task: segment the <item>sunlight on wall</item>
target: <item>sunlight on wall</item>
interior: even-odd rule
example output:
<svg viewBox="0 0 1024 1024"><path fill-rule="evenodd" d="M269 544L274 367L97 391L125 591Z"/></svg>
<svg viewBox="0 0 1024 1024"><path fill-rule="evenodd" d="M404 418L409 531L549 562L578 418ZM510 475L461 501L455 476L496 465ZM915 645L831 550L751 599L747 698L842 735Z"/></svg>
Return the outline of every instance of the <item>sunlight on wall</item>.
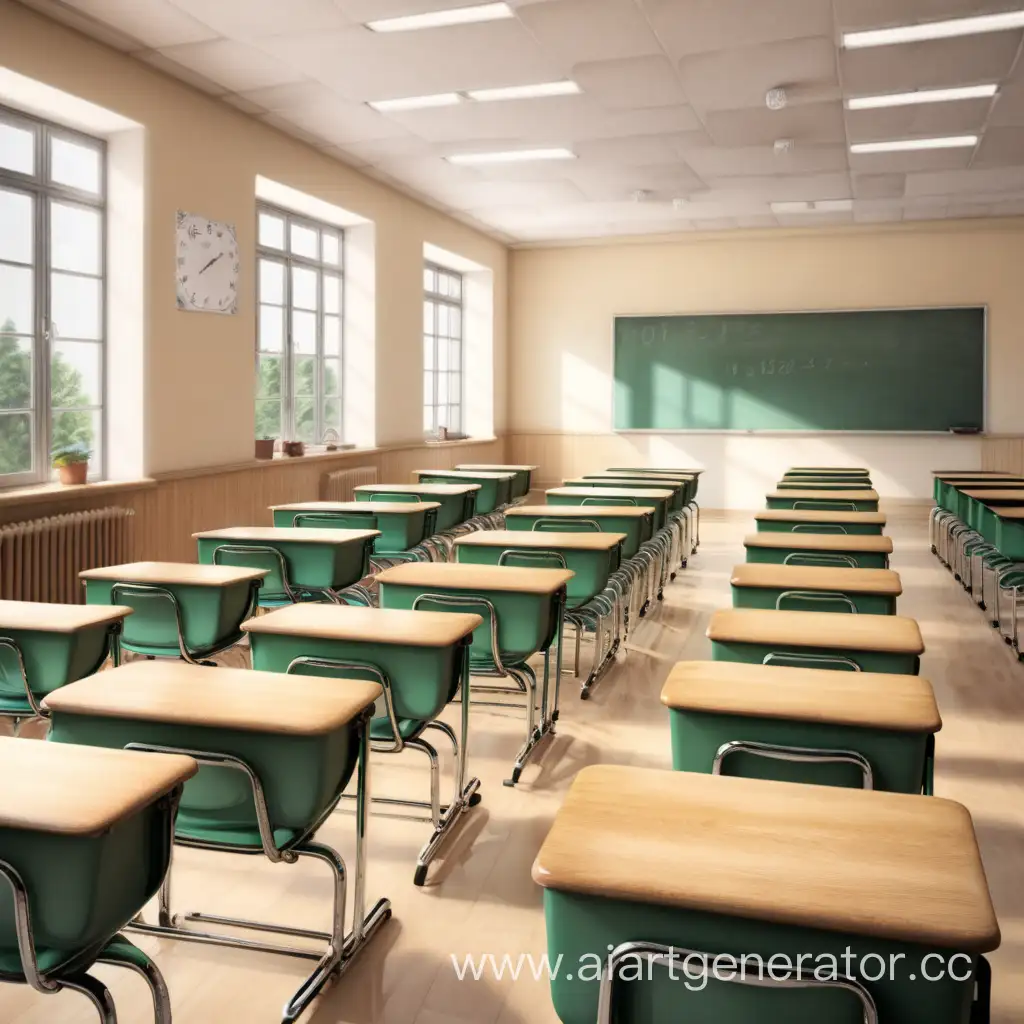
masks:
<svg viewBox="0 0 1024 1024"><path fill-rule="evenodd" d="M561 356L561 429L572 432L591 432L607 430L610 425L609 409L613 384L610 372L596 367L587 360L568 351L562 351ZM544 362L537 366L536 372L544 374Z"/></svg>
<svg viewBox="0 0 1024 1024"><path fill-rule="evenodd" d="M373 447L376 443L376 305L375 301L376 229L370 222L346 229L345 238L343 385L343 437L346 443L352 443L360 447Z"/></svg>

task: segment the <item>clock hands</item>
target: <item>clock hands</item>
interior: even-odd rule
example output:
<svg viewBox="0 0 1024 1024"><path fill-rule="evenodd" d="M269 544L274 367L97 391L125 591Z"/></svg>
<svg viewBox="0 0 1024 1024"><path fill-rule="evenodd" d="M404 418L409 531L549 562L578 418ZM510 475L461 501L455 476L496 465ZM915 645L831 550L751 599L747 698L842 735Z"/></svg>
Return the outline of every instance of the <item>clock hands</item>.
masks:
<svg viewBox="0 0 1024 1024"><path fill-rule="evenodd" d="M211 266L223 257L223 252L221 254L215 257L206 264L198 273L200 275L206 271Z"/></svg>

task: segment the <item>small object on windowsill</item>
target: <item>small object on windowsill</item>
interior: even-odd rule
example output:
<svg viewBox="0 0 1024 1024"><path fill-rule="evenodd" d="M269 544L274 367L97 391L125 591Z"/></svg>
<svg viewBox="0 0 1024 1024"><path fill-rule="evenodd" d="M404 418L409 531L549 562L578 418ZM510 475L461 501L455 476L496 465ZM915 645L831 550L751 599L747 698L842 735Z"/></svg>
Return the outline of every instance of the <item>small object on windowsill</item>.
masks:
<svg viewBox="0 0 1024 1024"><path fill-rule="evenodd" d="M326 452L336 451L340 443L340 436L334 428L327 428L322 435L321 442Z"/></svg>
<svg viewBox="0 0 1024 1024"><path fill-rule="evenodd" d="M448 428L445 426L439 426L436 433L436 437L438 441L444 441L448 439Z"/></svg>
<svg viewBox="0 0 1024 1024"><path fill-rule="evenodd" d="M52 466L58 469L60 483L64 485L84 485L87 481L91 451L84 443L72 443L55 447L52 454Z"/></svg>
<svg viewBox="0 0 1024 1024"><path fill-rule="evenodd" d="M282 446L283 454L288 457L301 457L305 451L305 447L303 441L283 441Z"/></svg>
<svg viewBox="0 0 1024 1024"><path fill-rule="evenodd" d="M263 437L255 440L255 458L259 460L269 460L273 458L275 447L275 439L270 437Z"/></svg>

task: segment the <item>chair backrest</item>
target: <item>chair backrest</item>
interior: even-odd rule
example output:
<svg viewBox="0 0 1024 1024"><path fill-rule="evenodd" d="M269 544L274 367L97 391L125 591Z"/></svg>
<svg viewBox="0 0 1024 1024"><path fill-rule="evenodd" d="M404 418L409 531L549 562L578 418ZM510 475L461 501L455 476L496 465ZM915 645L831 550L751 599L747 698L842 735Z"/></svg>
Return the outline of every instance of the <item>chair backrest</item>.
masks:
<svg viewBox="0 0 1024 1024"><path fill-rule="evenodd" d="M485 621L474 631L470 658L477 663L485 659L499 671L505 673L500 651L497 610L491 601L481 596L425 593L417 596L413 602L412 609L453 613L474 614L481 616Z"/></svg>
<svg viewBox="0 0 1024 1024"><path fill-rule="evenodd" d="M293 526L328 529L353 529L378 530L378 524L377 515L368 512L347 511L339 512L298 513L293 518Z"/></svg>
<svg viewBox="0 0 1024 1024"><path fill-rule="evenodd" d="M623 506L638 506L638 501L634 498L615 497L605 498L588 498L582 499L582 505Z"/></svg>
<svg viewBox="0 0 1024 1024"><path fill-rule="evenodd" d="M260 603L286 598L293 599L287 563L283 554L276 548L264 545L255 545L233 542L229 544L219 545L213 551L213 564L268 570L260 594Z"/></svg>
<svg viewBox="0 0 1024 1024"><path fill-rule="evenodd" d="M111 602L131 607L134 613L124 619L121 638L123 643L131 647L164 648L169 655L177 655L184 640L183 631L182 610L174 594L165 587L119 581L111 586Z"/></svg>
<svg viewBox="0 0 1024 1024"><path fill-rule="evenodd" d="M503 551L499 558L499 566L515 566L529 568L550 568L563 569L567 568L564 556L559 552L552 550L524 549L510 548Z"/></svg>
<svg viewBox="0 0 1024 1024"><path fill-rule="evenodd" d="M389 492L384 491L371 493L369 500L375 502L404 503L419 503L423 500L420 495L412 493L398 492Z"/></svg>
<svg viewBox="0 0 1024 1024"><path fill-rule="evenodd" d="M603 532L601 524L597 520L580 517L547 517L538 519L533 523L532 531L564 532Z"/></svg>

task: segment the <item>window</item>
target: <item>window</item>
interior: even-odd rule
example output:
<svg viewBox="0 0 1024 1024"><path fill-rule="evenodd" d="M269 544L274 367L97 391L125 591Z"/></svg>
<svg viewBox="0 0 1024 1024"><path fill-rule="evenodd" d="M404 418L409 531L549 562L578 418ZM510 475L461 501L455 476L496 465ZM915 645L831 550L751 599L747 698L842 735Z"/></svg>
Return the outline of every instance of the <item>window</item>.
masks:
<svg viewBox="0 0 1024 1024"><path fill-rule="evenodd" d="M462 409L463 381L463 279L461 274L428 262L424 269L424 432L436 435L440 428L446 428L449 435L463 435Z"/></svg>
<svg viewBox="0 0 1024 1024"><path fill-rule="evenodd" d="M51 452L74 444L91 450L91 476L103 476L103 415L105 391L105 144L101 141L0 107L0 487L36 483L51 477Z"/></svg>
<svg viewBox="0 0 1024 1024"><path fill-rule="evenodd" d="M342 440L342 272L343 231L274 207L258 206L258 295L255 436L319 443L330 429Z"/></svg>

